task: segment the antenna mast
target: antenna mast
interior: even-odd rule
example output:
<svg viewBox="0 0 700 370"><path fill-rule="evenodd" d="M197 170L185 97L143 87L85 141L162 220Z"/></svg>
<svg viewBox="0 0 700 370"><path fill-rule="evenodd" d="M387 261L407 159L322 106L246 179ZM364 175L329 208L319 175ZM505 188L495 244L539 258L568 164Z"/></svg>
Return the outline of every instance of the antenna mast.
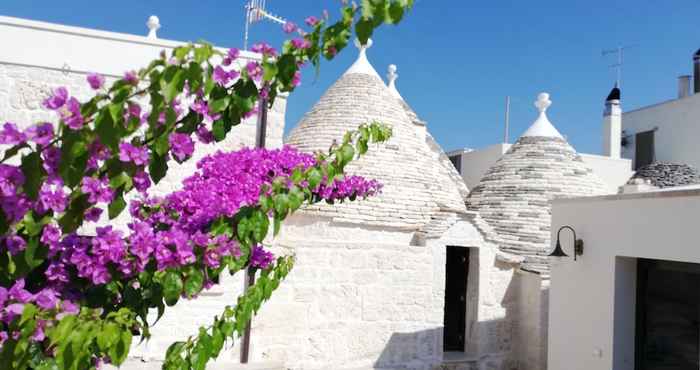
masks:
<svg viewBox="0 0 700 370"><path fill-rule="evenodd" d="M606 49L602 51L602 56L612 55L613 54L617 56L617 62L608 67L615 68L616 72L616 85L621 88L622 69L624 62L624 54L625 50L636 46L638 45L629 45L625 46L619 46L614 49Z"/></svg>
<svg viewBox="0 0 700 370"><path fill-rule="evenodd" d="M280 16L273 15L266 10L266 0L250 0L245 6L246 19L244 39L244 49L248 50L249 30L251 25L258 22L265 20L271 21L283 25L288 21Z"/></svg>

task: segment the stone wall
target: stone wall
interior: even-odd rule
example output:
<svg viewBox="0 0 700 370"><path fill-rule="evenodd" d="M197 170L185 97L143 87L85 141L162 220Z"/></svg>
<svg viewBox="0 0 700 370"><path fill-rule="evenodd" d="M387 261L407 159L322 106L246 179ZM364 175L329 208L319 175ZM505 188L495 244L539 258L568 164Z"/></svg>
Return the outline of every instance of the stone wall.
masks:
<svg viewBox="0 0 700 370"><path fill-rule="evenodd" d="M291 369L404 369L429 370L442 359L442 337L445 251L444 246L410 247L411 236L408 232L330 223L322 218L295 215L276 244L277 252L295 253L297 262L289 277L263 308L254 322L252 348L255 361L281 362Z"/></svg>

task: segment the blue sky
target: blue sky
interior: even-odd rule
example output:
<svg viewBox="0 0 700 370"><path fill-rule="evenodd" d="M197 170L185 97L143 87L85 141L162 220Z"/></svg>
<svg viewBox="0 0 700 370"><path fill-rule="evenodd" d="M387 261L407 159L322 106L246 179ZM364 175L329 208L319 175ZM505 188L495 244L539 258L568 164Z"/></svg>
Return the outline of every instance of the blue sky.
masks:
<svg viewBox="0 0 700 370"><path fill-rule="evenodd" d="M397 64L399 71L398 87L404 97L428 124L428 128L446 150L464 147L478 148L502 141L505 95L511 95L511 141L524 131L537 115L532 103L540 90L549 92L554 103L550 110L550 119L580 152L600 152L602 103L613 84L616 74L608 67L615 59L601 57L601 50L622 45L637 45L627 51L623 76L623 109L627 110L674 98L677 90L676 76L691 73L691 54L700 47L700 0L569 0L511 1L416 0L415 9L400 26L382 28L374 38L374 46L369 52L370 60L381 75L385 75L388 64ZM242 46L244 0L215 1L133 0L108 1L69 0L58 2L27 0L3 0L0 4L0 14L5 15L120 32L146 34L145 21L150 14L158 15L163 25L159 37L178 40L207 40L221 46ZM317 79L311 70L306 71L303 86L289 99L287 125L292 127L354 60L357 51L349 49L332 63L324 65ZM300 24L306 15L319 14L325 8L334 13L339 5L339 0L268 0L268 9ZM258 24L253 27L252 39L280 43L284 36L275 24Z"/></svg>

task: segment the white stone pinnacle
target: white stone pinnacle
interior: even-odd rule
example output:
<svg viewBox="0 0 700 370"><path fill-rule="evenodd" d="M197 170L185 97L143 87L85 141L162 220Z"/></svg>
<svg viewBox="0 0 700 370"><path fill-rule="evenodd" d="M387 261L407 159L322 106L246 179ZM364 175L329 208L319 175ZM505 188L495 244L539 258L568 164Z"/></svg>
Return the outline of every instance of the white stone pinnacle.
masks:
<svg viewBox="0 0 700 370"><path fill-rule="evenodd" d="M371 39L368 39L368 41L365 45L361 45L358 39L355 40L355 45L359 50L359 54L357 59L353 65L346 71L344 75L351 74L366 74L375 76L381 80L379 75L369 61L366 54L366 50L370 48L373 43Z"/></svg>
<svg viewBox="0 0 700 370"><path fill-rule="evenodd" d="M388 66L388 72L387 76L388 82L388 86L389 90L392 94L393 95L398 98L403 99L396 87L395 82L398 78L400 76L396 73L397 71L397 66L394 64L392 64Z"/></svg>
<svg viewBox="0 0 700 370"><path fill-rule="evenodd" d="M552 103L550 99L549 100L550 94L542 92L538 95L537 100L534 104L539 112L539 116L537 119L522 136L525 137L550 137L563 138L563 137L549 120L546 114L546 110L550 107Z"/></svg>
<svg viewBox="0 0 700 370"><path fill-rule="evenodd" d="M148 19L146 23L147 26L149 30L148 36L147 37L151 39L156 39L157 37L157 30L161 27L160 22L158 17L154 15L151 15Z"/></svg>

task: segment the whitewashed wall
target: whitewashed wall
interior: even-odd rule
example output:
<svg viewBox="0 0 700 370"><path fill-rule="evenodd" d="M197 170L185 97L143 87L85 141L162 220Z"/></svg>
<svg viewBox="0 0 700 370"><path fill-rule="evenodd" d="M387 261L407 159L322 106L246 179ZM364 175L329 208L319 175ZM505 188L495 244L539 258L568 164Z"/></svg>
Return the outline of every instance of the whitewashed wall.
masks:
<svg viewBox="0 0 700 370"><path fill-rule="evenodd" d="M700 206L700 190L674 190L669 191L553 201L552 241L556 240L555 232L563 225L571 225L585 244L584 254L577 262L568 259L553 267L551 275L548 358L548 370L634 370L634 343L636 275L636 258L645 258L700 263L700 251L697 247L697 223ZM570 234L562 232L562 245L569 254L571 250Z"/></svg>
<svg viewBox="0 0 700 370"><path fill-rule="evenodd" d="M625 135L629 135L628 140L629 144L622 148L622 156L634 161L635 151L635 134L657 128L655 135L656 160L688 164L700 169L700 151L698 151L698 137L700 137L700 94L694 94L687 97L673 100L623 113L622 126Z"/></svg>
<svg viewBox="0 0 700 370"><path fill-rule="evenodd" d="M41 101L54 89L60 86L66 86L72 95L84 100L90 97L91 91L85 79L88 72L95 72L108 76L108 82L122 76L124 72L145 66L163 50L167 51L183 43L175 41L149 39L145 37L66 26L0 16L0 38L4 42L0 56L0 124L10 121L23 128L40 121L55 121L55 113L41 108ZM237 277L224 280L223 284L194 301L181 303L168 311L153 330L154 339L149 343L136 346L131 355L148 359L161 359L170 343L196 333L199 326L210 323L214 315L220 314L224 305L235 303L235 298L242 288L242 280ZM170 171L167 177L153 190L153 194L164 194L179 189L182 180L194 172L196 161L204 155L220 150L234 150L246 145L255 145L256 118L250 118L232 130L226 140L220 143L199 146L194 158L184 164L169 163ZM268 115L267 147L281 147L285 121L286 98L279 98ZM126 212L112 224L124 228L129 219ZM237 359L235 349L221 356L230 360ZM256 59L256 54L242 52L243 59Z"/></svg>

